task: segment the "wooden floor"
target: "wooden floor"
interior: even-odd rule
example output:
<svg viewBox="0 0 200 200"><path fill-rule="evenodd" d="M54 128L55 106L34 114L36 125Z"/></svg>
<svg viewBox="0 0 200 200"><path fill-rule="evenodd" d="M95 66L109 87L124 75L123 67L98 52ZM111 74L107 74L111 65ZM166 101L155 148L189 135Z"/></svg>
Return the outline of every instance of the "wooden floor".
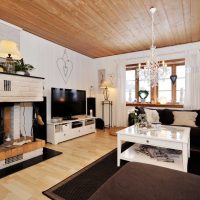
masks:
<svg viewBox="0 0 200 200"><path fill-rule="evenodd" d="M97 131L97 133L90 134L82 137L55 145L47 144L46 146L55 150L63 152L63 154L33 166L1 179L0 180L0 200L38 200L49 199L43 195L42 192L47 189L66 178L97 159L116 147L117 143L116 136L110 135L108 131L105 131Z"/></svg>

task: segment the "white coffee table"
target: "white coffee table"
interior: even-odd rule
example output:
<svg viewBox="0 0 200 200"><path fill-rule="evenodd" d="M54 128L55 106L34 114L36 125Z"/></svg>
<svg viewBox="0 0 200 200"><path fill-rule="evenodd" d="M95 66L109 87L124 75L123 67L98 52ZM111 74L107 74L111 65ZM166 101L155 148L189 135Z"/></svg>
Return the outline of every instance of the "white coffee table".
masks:
<svg viewBox="0 0 200 200"><path fill-rule="evenodd" d="M160 126L160 128L144 129L137 129L133 126L128 127L117 132L117 166L120 166L120 160L124 160L134 162L138 162L155 165L159 166L173 169L181 171L187 172L188 160L190 156L190 128L185 127L169 126ZM141 153L135 152L135 146L133 146L137 144L142 144L173 149L182 151L182 153L179 157L175 158L173 163L166 162L162 161L158 161L147 156ZM123 141L131 142L136 143L126 150L121 153L121 146Z"/></svg>

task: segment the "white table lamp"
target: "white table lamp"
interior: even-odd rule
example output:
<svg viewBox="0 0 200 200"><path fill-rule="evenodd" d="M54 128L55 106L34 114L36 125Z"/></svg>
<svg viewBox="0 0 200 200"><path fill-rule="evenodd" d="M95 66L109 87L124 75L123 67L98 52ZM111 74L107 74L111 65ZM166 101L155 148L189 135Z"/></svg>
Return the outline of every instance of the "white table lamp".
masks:
<svg viewBox="0 0 200 200"><path fill-rule="evenodd" d="M7 40L4 40L0 41L0 57L4 58L6 59L5 66L7 70L7 72L13 73L15 72L15 68L13 59L16 60L20 59L21 57L20 52L17 47L17 44L15 42Z"/></svg>
<svg viewBox="0 0 200 200"><path fill-rule="evenodd" d="M104 99L105 101L109 101L109 90L107 89L112 88L113 88L113 85L111 81L109 80L104 80L101 85L100 88L105 89L103 91Z"/></svg>

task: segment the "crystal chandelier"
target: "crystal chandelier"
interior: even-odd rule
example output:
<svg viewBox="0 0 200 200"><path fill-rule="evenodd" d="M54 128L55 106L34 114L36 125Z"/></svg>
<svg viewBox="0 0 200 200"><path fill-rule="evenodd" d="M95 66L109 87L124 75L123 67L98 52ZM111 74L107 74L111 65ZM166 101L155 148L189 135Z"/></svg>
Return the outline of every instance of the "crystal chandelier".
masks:
<svg viewBox="0 0 200 200"><path fill-rule="evenodd" d="M151 49L150 47L151 52L149 57L145 65L143 67L140 63L138 66L137 71L137 78L140 78L141 80L145 80L149 82L152 88L158 85L158 82L159 78L163 78L164 77L168 74L167 65L164 61L160 62L160 60L158 56L156 54L155 38L154 27L154 15L156 11L156 8L152 7L150 10L152 21L152 27L151 25L152 33L152 40Z"/></svg>

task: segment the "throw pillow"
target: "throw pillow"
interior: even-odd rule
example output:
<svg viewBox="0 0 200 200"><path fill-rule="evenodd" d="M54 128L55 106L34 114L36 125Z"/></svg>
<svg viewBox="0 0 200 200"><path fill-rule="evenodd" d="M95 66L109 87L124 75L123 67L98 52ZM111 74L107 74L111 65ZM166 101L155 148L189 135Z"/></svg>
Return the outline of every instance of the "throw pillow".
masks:
<svg viewBox="0 0 200 200"><path fill-rule="evenodd" d="M171 110L167 109L162 109L164 110L157 110L159 114L160 120L161 123L165 125L171 125L174 121L174 116Z"/></svg>
<svg viewBox="0 0 200 200"><path fill-rule="evenodd" d="M146 117L148 122L153 123L159 123L159 116L157 111L156 110L144 109L145 111Z"/></svg>
<svg viewBox="0 0 200 200"><path fill-rule="evenodd" d="M195 120L196 122L197 113L195 112L191 112L185 111L187 112L181 111L173 111L174 118L174 122L173 125L178 125L187 126L196 127Z"/></svg>

